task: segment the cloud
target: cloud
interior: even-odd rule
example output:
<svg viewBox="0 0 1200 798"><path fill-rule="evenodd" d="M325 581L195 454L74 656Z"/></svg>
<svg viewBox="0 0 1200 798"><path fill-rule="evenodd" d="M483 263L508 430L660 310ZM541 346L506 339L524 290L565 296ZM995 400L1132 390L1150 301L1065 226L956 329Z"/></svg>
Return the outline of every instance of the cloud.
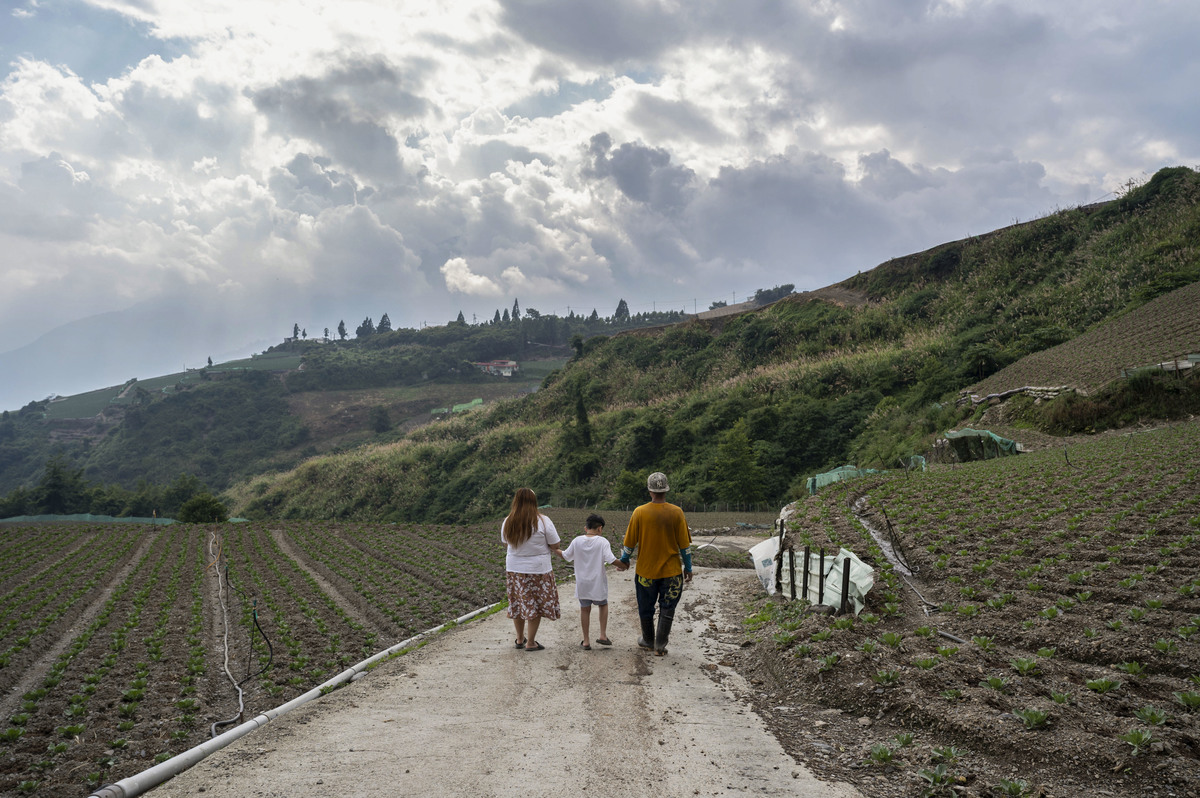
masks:
<svg viewBox="0 0 1200 798"><path fill-rule="evenodd" d="M446 288L453 293L459 293L482 296L499 296L503 293L501 287L493 280L485 276L473 273L467 261L462 258L453 258L441 266L440 271L444 277Z"/></svg>
<svg viewBox="0 0 1200 798"><path fill-rule="evenodd" d="M671 164L671 154L665 149L648 147L640 143L626 142L613 150L611 136L607 133L598 133L590 139L588 151L591 161L585 173L598 177L611 177L626 197L664 211L680 208L685 204L687 190L694 177L694 172L686 167Z"/></svg>

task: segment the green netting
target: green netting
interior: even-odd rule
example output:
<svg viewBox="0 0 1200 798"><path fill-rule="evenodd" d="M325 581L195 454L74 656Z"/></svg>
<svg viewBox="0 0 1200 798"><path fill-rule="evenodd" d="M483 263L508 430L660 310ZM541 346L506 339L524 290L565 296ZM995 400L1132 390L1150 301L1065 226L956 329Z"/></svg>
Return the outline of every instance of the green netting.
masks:
<svg viewBox="0 0 1200 798"><path fill-rule="evenodd" d="M806 483L807 489L810 495L815 495L819 489L834 483L876 472L876 469L861 469L853 465L845 465L831 471L818 474L809 478Z"/></svg>
<svg viewBox="0 0 1200 798"><path fill-rule="evenodd" d="M960 431L950 430L944 435L961 462L990 459L1018 454L1016 442L986 430L965 429Z"/></svg>
<svg viewBox="0 0 1200 798"><path fill-rule="evenodd" d="M120 523L163 524L173 524L177 522L173 519L164 518L130 517L114 517L106 515L95 515L94 514L55 514L9 517L11 518L0 519L0 523L36 523L59 522L94 523Z"/></svg>
<svg viewBox="0 0 1200 798"><path fill-rule="evenodd" d="M477 407L482 406L483 402L482 398L475 398L471 402L453 405L452 411L455 413L460 413Z"/></svg>

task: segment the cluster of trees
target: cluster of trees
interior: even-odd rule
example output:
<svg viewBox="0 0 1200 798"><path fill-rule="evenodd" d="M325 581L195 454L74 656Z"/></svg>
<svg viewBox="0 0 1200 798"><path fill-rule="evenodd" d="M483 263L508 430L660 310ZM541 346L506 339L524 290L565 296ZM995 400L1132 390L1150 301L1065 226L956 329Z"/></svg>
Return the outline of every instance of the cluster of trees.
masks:
<svg viewBox="0 0 1200 798"><path fill-rule="evenodd" d="M207 486L193 475L182 473L167 485L154 484L142 479L131 489L115 484L102 484L86 480L83 468L75 466L61 456L48 461L41 479L30 488L18 487L0 499L0 519L28 515L65 515L86 513L119 517L152 517L175 518L190 504L196 511L215 502Z"/></svg>

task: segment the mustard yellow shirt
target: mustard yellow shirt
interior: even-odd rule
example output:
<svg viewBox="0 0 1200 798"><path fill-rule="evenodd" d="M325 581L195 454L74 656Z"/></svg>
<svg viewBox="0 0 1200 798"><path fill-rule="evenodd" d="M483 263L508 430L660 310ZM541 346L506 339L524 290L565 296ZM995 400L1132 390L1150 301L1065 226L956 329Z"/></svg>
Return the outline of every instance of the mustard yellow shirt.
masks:
<svg viewBox="0 0 1200 798"><path fill-rule="evenodd" d="M690 537L684 514L680 507L666 502L658 503L651 502L637 507L631 516L623 542L625 548L638 551L635 574L648 579L658 579L679 575L683 571L679 552L690 546Z"/></svg>

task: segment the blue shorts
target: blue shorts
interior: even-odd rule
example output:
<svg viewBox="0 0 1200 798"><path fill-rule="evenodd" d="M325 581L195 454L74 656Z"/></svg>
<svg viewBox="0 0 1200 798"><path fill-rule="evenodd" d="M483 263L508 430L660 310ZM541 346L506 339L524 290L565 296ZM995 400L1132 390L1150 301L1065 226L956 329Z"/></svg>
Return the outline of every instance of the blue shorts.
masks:
<svg viewBox="0 0 1200 798"><path fill-rule="evenodd" d="M593 605L598 606L605 606L608 604L608 600L579 599L580 608L585 608Z"/></svg>

